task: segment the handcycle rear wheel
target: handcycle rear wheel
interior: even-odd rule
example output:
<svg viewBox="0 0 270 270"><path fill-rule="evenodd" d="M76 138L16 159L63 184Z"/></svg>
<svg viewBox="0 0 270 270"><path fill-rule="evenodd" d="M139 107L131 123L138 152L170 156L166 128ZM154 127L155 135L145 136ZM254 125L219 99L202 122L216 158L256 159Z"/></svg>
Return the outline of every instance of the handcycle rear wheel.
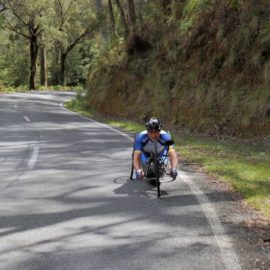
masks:
<svg viewBox="0 0 270 270"><path fill-rule="evenodd" d="M132 158L132 164L131 169L130 180L133 180L134 166L133 162L134 160L134 149L137 136L137 134L135 134L135 138L133 143Z"/></svg>

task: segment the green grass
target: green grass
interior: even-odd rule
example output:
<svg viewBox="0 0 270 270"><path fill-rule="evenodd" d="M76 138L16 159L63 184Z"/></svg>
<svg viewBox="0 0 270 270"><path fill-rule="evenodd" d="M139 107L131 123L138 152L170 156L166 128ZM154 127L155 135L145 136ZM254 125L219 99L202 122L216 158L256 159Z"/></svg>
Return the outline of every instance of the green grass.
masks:
<svg viewBox="0 0 270 270"><path fill-rule="evenodd" d="M46 87L44 86L37 86L37 90L42 91L83 91L83 87L81 86L71 86L73 87L69 86L55 85L51 85Z"/></svg>
<svg viewBox="0 0 270 270"><path fill-rule="evenodd" d="M37 86L36 89L38 91L75 91L79 92L83 91L83 88L80 86L69 87L67 86L56 85L54 86L50 86L46 87L42 86ZM17 87L4 86L0 84L0 93L9 93L24 92L28 92L29 90L29 86L25 85Z"/></svg>
<svg viewBox="0 0 270 270"><path fill-rule="evenodd" d="M13 87L11 87L0 85L0 93L12 93L21 92L25 92L29 90L24 86L15 88Z"/></svg>
<svg viewBox="0 0 270 270"><path fill-rule="evenodd" d="M85 99L83 99L83 98L79 96L75 99L73 99L69 101L65 102L64 106L69 109L69 110L74 111L82 115L90 118L94 117L94 113L86 109Z"/></svg>
<svg viewBox="0 0 270 270"><path fill-rule="evenodd" d="M235 190L241 194L248 204L257 209L267 217L270 218L270 151L252 146L244 145L240 142L220 142L207 139L197 138L186 136L179 138L177 135L176 142L178 152L190 161L200 164L203 168L205 172L229 183Z"/></svg>
<svg viewBox="0 0 270 270"><path fill-rule="evenodd" d="M223 181L229 182L235 190L242 195L249 205L255 208L262 213L265 217L270 218L270 150L259 147L248 145L236 140L232 141L226 141L222 142L207 138L201 138L190 135L173 134L176 144L176 151L187 161L201 165L205 172ZM113 119L104 118L100 119L109 124L123 129L129 131L138 132L145 128L143 125L130 121L120 121ZM87 112L83 98L80 98L66 103L66 107L83 115L96 118L95 112Z"/></svg>
<svg viewBox="0 0 270 270"><path fill-rule="evenodd" d="M140 131L144 129L144 125L142 125L132 121L125 121L121 122L113 120L108 119L106 122L111 125L117 127L118 127L124 130L132 132L136 132Z"/></svg>

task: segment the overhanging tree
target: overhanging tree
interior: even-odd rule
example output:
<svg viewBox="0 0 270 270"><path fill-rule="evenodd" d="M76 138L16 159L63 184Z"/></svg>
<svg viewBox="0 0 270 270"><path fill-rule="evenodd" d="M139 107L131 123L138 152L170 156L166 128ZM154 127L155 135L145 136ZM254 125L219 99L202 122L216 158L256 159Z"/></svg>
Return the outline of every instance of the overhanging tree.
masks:
<svg viewBox="0 0 270 270"><path fill-rule="evenodd" d="M36 73L36 67L38 54L39 44L39 38L43 30L43 19L44 15L48 12L49 6L49 2L46 0L18 0L14 1L10 0L5 2L6 14L6 27L17 34L29 40L30 58L30 68L29 89L36 89L35 79Z"/></svg>
<svg viewBox="0 0 270 270"><path fill-rule="evenodd" d="M56 62L59 66L59 75L56 76L56 84L60 83L61 85L65 85L65 72L66 60L68 56L75 46L81 43L84 39L92 30L95 26L95 17L87 0L73 1L55 0L55 10L56 14L54 22L54 31Z"/></svg>

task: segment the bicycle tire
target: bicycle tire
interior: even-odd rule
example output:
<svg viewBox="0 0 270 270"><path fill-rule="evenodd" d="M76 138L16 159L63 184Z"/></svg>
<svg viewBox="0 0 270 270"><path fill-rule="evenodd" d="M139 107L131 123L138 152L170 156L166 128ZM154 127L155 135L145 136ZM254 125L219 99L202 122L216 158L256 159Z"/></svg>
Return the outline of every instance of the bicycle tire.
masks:
<svg viewBox="0 0 270 270"><path fill-rule="evenodd" d="M156 178L157 194L158 199L161 195L160 186L160 181L159 177L160 179L159 164L158 154L157 147L157 140L154 141L155 155L155 170Z"/></svg>
<svg viewBox="0 0 270 270"><path fill-rule="evenodd" d="M132 163L130 177L130 178L128 179L133 180L134 166L133 161L134 163L134 152L135 144L137 136L137 134L135 134L134 142L133 142L132 157Z"/></svg>

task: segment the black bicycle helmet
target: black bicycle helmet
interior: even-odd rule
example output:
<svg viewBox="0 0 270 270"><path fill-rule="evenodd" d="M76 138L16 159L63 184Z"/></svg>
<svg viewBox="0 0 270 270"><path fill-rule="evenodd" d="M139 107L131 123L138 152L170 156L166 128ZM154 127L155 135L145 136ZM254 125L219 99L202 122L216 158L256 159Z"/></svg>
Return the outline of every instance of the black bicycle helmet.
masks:
<svg viewBox="0 0 270 270"><path fill-rule="evenodd" d="M155 117L151 117L146 123L146 128L147 130L160 131L162 126L162 125L159 119Z"/></svg>

